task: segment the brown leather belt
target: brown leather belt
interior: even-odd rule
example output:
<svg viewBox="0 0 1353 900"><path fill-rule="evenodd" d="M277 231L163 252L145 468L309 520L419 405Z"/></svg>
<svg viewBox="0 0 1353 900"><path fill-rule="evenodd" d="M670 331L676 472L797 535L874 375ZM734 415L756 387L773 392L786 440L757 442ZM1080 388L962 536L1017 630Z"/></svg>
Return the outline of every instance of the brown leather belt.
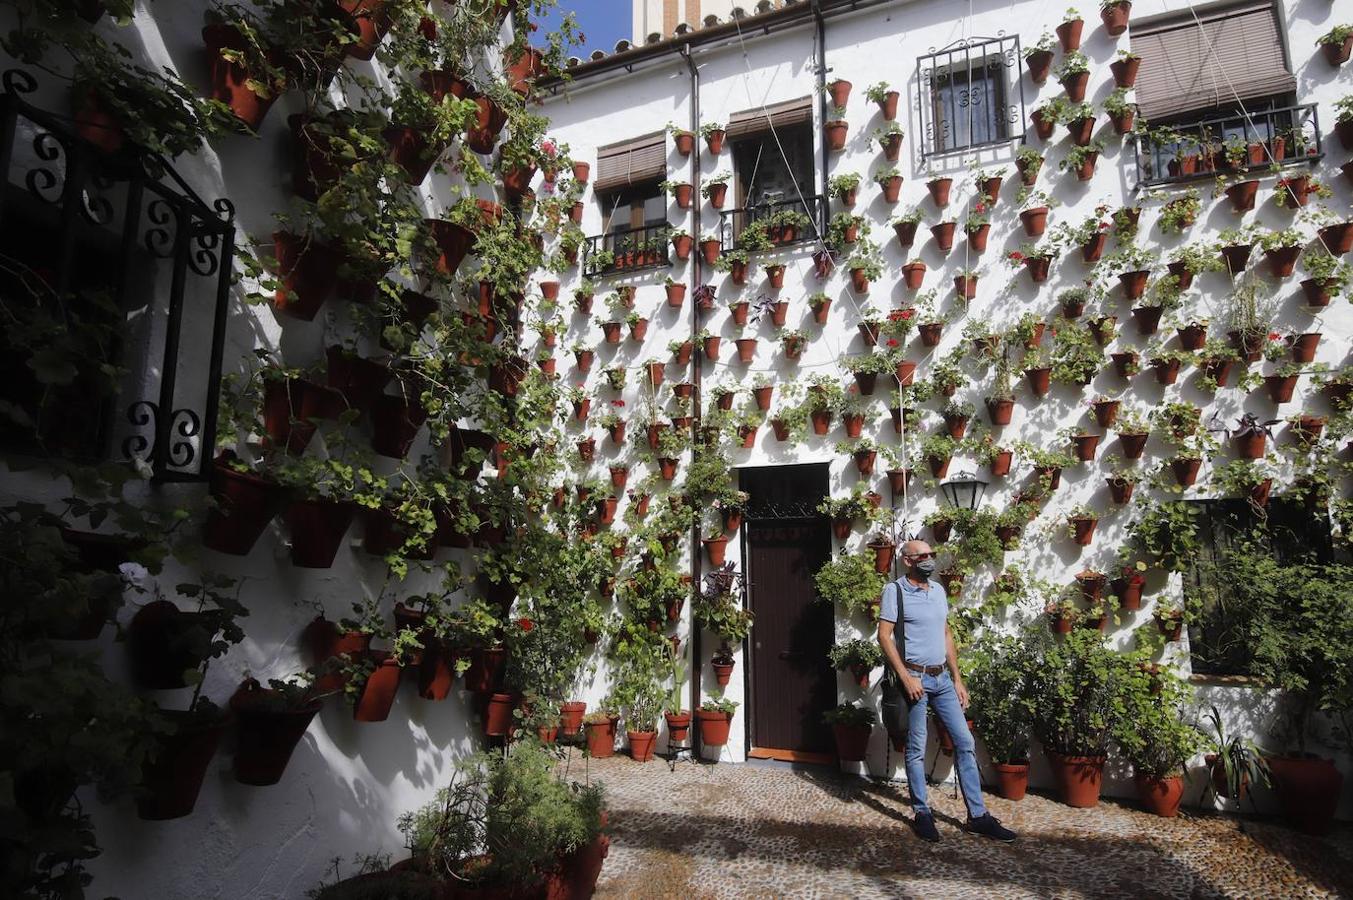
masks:
<svg viewBox="0 0 1353 900"><path fill-rule="evenodd" d="M932 666L925 666L914 663L910 661L904 661L904 666L910 670L928 675L934 676L944 673L946 666L943 664Z"/></svg>

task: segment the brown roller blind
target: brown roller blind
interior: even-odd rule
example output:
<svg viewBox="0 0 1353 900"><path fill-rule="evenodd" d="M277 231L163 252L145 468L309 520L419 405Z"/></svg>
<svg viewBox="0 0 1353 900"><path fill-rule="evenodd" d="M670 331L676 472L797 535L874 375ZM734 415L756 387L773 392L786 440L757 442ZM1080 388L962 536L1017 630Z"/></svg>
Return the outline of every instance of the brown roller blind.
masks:
<svg viewBox="0 0 1353 900"><path fill-rule="evenodd" d="M761 108L734 113L726 126L727 137L733 141L778 128L812 122L812 107L811 96L766 106L764 112Z"/></svg>
<svg viewBox="0 0 1353 900"><path fill-rule="evenodd" d="M1135 91L1141 114L1150 121L1194 110L1202 110L1237 100L1245 100L1293 91L1296 81L1287 66L1272 2L1251 2L1198 14L1197 20L1191 15L1146 23L1131 30L1131 49L1143 58Z"/></svg>
<svg viewBox="0 0 1353 900"><path fill-rule="evenodd" d="M610 191L649 181L665 179L666 175L666 145L664 132L659 132L598 148L598 170L593 191Z"/></svg>

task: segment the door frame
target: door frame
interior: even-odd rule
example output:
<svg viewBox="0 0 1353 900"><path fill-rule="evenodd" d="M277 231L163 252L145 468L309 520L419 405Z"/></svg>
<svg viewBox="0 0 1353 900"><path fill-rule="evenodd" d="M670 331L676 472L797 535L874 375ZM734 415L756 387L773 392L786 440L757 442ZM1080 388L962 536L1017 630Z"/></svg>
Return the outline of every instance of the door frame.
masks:
<svg viewBox="0 0 1353 900"><path fill-rule="evenodd" d="M755 709L753 684L755 673L753 642L749 636L743 643L745 674L743 687L745 756L750 759L769 759L799 763L832 764L835 757L829 752L821 753L757 746L753 740ZM760 517L758 521L770 521L790 523L820 523L826 535L829 558L832 548L829 524L825 516L815 510L818 500L813 500L808 507L799 501L797 508L785 509L793 515ZM739 549L745 583L747 608L752 608L752 592L755 588L750 571L749 535L755 498L749 496L749 502L739 534ZM801 469L817 469L821 471L824 497L830 494L830 463L813 463L771 465L738 467L739 489L746 490L745 474L753 471Z"/></svg>

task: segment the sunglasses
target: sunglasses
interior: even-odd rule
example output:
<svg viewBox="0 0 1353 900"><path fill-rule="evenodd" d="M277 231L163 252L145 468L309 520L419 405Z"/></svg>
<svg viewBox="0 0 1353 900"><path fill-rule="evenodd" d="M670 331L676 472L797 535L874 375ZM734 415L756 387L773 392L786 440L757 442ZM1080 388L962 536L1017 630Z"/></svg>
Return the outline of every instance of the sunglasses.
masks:
<svg viewBox="0 0 1353 900"><path fill-rule="evenodd" d="M927 552L923 553L911 553L903 554L903 558L916 559L933 559L937 555L933 552Z"/></svg>

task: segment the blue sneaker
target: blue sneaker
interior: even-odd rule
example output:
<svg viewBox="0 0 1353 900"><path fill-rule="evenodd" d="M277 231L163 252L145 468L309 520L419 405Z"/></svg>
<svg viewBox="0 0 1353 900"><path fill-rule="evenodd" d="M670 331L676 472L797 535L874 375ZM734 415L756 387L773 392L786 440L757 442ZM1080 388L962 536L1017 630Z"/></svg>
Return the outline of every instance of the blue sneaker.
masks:
<svg viewBox="0 0 1353 900"><path fill-rule="evenodd" d="M933 816L928 813L919 813L914 816L913 828L918 837L928 842L939 843L940 837Z"/></svg>
<svg viewBox="0 0 1353 900"><path fill-rule="evenodd" d="M1004 843L1012 843L1016 840L1017 836L1014 832L1002 826L997 819L988 813L976 819L969 819L965 827L967 833L980 835Z"/></svg>

